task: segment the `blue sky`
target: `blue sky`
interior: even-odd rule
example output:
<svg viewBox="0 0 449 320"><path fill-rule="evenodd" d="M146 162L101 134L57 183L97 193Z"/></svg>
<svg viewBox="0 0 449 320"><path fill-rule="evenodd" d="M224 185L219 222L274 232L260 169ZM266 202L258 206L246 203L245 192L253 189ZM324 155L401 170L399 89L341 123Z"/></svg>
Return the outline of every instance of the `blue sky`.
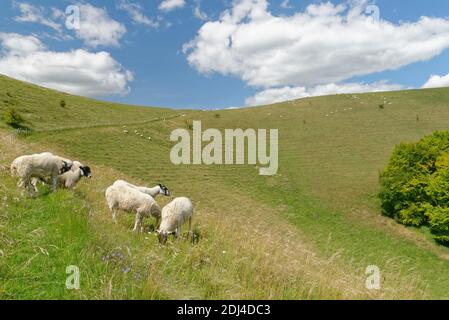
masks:
<svg viewBox="0 0 449 320"><path fill-rule="evenodd" d="M130 0L67 1L40 0L32 1L0 1L0 72L20 79L72 93L131 104L206 109L254 105L324 94L449 86L449 0L418 1L390 0L367 1L361 0L336 1L198 0ZM80 10L79 29L68 30L65 23L69 16L65 12L68 5L76 5Z"/></svg>

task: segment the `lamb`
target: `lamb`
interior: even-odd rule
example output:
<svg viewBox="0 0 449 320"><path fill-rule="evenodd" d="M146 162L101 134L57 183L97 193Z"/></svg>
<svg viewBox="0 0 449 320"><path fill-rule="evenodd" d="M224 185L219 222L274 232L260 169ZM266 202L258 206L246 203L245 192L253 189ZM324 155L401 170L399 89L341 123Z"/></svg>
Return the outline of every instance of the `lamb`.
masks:
<svg viewBox="0 0 449 320"><path fill-rule="evenodd" d="M56 191L58 175L63 174L71 169L73 164L72 160L65 159L48 152L37 154L27 155L16 158L11 165L11 174L20 178L18 183L18 187L24 187L28 190L31 185L31 179L36 178L43 179L50 178L52 188L52 192ZM29 194L32 194L31 190Z"/></svg>
<svg viewBox="0 0 449 320"><path fill-rule="evenodd" d="M113 185L108 187L105 194L108 206L111 211L113 220L115 223L117 220L117 211L122 210L129 213L136 212L136 217L133 231L135 232L139 230L143 233L143 218L153 216L156 220L156 228L159 224L161 216L161 210L154 198L134 188L123 185Z"/></svg>
<svg viewBox="0 0 449 320"><path fill-rule="evenodd" d="M170 192L167 187L161 184L159 184L156 186L152 188L143 187L134 185L126 181L122 180L116 180L113 185L116 186L125 186L133 188L138 190L143 193L147 194L153 197L154 198L160 194L166 196L170 196Z"/></svg>
<svg viewBox="0 0 449 320"><path fill-rule="evenodd" d="M179 237L182 225L188 220L189 222L189 235L192 235L192 225L193 207L192 203L189 198L183 197L178 197L162 208L162 220L158 229L157 230L158 237L161 244L165 244L169 235L172 234L177 238Z"/></svg>
<svg viewBox="0 0 449 320"><path fill-rule="evenodd" d="M77 161L74 161L71 170L57 177L57 183L58 187L68 189L73 189L83 176L88 178L92 178L91 170L89 166L85 166L81 163ZM34 177L32 180L32 184L34 188L35 192L37 192L37 182L40 180ZM43 183L50 184L52 183L48 179L44 179L40 179Z"/></svg>

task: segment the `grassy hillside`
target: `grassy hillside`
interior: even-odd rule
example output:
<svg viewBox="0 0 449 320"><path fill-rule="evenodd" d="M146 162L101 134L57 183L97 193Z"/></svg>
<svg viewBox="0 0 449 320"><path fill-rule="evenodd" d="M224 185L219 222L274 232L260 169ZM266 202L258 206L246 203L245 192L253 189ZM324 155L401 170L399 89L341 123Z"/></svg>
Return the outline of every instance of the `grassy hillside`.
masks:
<svg viewBox="0 0 449 320"><path fill-rule="evenodd" d="M434 244L426 230L409 229L381 216L377 199L378 173L386 164L394 146L401 141L414 141L436 130L449 128L449 89L442 89L311 98L251 109L212 111L178 111L117 105L61 94L0 76L0 101L16 99L32 133L24 137L3 126L0 143L0 163L5 169L0 175L0 287L0 298L214 298L332 298L449 298L449 249ZM261 177L254 166L173 166L169 159L169 133L176 128L188 128L192 120L202 120L203 128L279 128L280 168L277 176ZM130 232L133 217L123 217L117 226L112 224L104 199L104 189L118 177L149 185L160 182L169 186L174 196L186 195L192 198L196 206L195 227L201 239L195 246L182 239L160 248L153 234L138 235ZM20 195L6 169L7 165L18 154L50 150L92 165L95 176L89 181L83 180L74 192L61 191L30 200ZM76 264L81 268L81 290L75 292L64 290L65 266ZM365 290L365 270L368 265L378 265L382 273L382 289L378 291ZM145 133L145 138L132 134L135 129ZM127 136L122 132L124 124L131 133ZM66 109L59 105L60 99L66 100ZM170 199L159 199L162 206Z"/></svg>

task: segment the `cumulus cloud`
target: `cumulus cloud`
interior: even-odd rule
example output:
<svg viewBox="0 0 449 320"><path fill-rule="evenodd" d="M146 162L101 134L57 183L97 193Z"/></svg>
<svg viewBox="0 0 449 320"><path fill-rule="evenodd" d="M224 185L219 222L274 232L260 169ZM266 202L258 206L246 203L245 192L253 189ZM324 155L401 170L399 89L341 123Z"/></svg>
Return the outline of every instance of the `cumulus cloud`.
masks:
<svg viewBox="0 0 449 320"><path fill-rule="evenodd" d="M160 3L159 8L162 11L167 11L165 12L171 11L175 9L184 7L185 5L185 0L165 0Z"/></svg>
<svg viewBox="0 0 449 320"><path fill-rule="evenodd" d="M13 2L13 6L19 9L21 14L15 17L15 21L20 22L25 22L36 23L41 24L50 28L56 31L60 32L62 28L60 24L51 19L46 17L45 10L41 7L34 6L28 3L24 2Z"/></svg>
<svg viewBox="0 0 449 320"><path fill-rule="evenodd" d="M116 94L121 95L127 94L130 90L128 85L133 79L132 73L125 69L105 51L94 53L81 49L64 52L58 52L50 51L40 40L33 36L28 36L12 33L0 33L0 73L21 80L30 82L47 87L74 94L96 97Z"/></svg>
<svg viewBox="0 0 449 320"><path fill-rule="evenodd" d="M445 87L449 87L449 74L448 74L444 76L434 75L433 74L423 86L422 88L434 88Z"/></svg>
<svg viewBox="0 0 449 320"><path fill-rule="evenodd" d="M404 89L401 85L391 84L385 81L371 83L373 84L357 83L350 83L320 85L309 88L303 87L295 87L285 86L287 87L269 89L259 92L255 95L246 99L246 106L253 106L262 105L291 100L310 97L337 94L352 93L375 92L399 90Z"/></svg>
<svg viewBox="0 0 449 320"><path fill-rule="evenodd" d="M144 14L144 10L140 4L136 3L132 3L126 0L121 0L117 5L118 8L128 13L134 23L140 24L144 25L148 27L155 28L159 27L159 21L151 19Z"/></svg>
<svg viewBox="0 0 449 320"><path fill-rule="evenodd" d="M83 41L87 46L94 48L100 46L120 46L120 40L127 31L125 26L121 23L111 18L105 8L95 7L87 3L78 3L80 10L80 17L79 30L76 30L76 36Z"/></svg>
<svg viewBox="0 0 449 320"><path fill-rule="evenodd" d="M216 73L237 76L252 86L265 88L286 86L307 87L330 83L337 83L355 77L388 70L394 70L415 62L428 60L442 53L449 45L449 19L423 17L414 22L404 22L394 23L382 20L374 22L372 17L365 15L367 1L357 0L347 1L353 5L342 4L336 5L329 2L309 5L304 11L288 16L275 16L268 9L268 2L264 0L235 0L231 8L223 12L218 20L205 22L193 40L183 46L190 66L204 74Z"/></svg>

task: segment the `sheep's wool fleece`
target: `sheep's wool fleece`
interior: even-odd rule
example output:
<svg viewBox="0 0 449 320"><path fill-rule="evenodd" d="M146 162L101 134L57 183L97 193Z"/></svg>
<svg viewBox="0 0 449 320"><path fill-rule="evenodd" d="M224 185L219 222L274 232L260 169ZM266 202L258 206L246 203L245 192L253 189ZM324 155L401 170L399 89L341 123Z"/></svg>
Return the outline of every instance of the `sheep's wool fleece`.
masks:
<svg viewBox="0 0 449 320"><path fill-rule="evenodd" d="M162 220L161 224L160 229L170 232L174 232L176 228L180 226L188 219L192 216L193 212L193 206L190 200L184 197L179 197L181 198L176 198L162 209Z"/></svg>

